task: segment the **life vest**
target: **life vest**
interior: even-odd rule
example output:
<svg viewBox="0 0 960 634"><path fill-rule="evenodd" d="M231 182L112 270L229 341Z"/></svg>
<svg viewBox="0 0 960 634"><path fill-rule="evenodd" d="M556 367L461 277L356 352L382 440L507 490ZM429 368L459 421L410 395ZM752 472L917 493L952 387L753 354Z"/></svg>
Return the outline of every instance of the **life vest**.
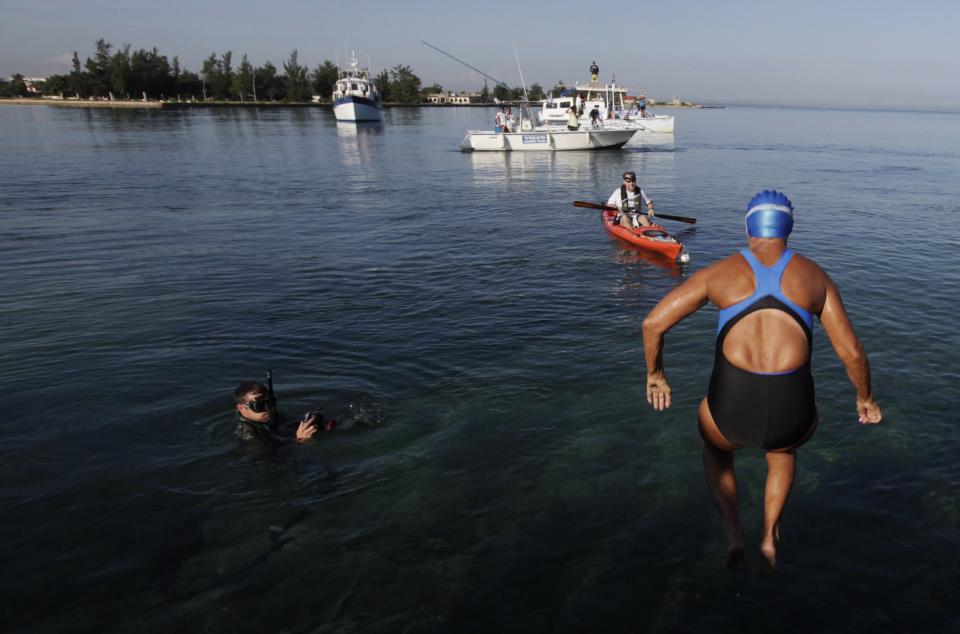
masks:
<svg viewBox="0 0 960 634"><path fill-rule="evenodd" d="M635 195L631 202L629 198L627 190L625 185L621 185L620 191L621 193L621 208L624 213L637 213L643 203L641 191L640 187L638 185L635 191Z"/></svg>

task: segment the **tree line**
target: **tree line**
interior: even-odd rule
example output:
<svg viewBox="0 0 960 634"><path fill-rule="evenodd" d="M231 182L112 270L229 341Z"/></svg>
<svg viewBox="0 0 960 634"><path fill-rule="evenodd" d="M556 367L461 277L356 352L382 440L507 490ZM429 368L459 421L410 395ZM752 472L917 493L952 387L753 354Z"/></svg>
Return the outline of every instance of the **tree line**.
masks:
<svg viewBox="0 0 960 634"><path fill-rule="evenodd" d="M128 44L116 49L103 38L95 42L95 54L82 63L77 52L73 52L71 73L51 75L37 89L44 95L97 99L206 100L239 101L310 101L313 94L329 99L338 76L337 66L328 60L311 69L300 62L298 50L294 48L280 70L268 60L261 66L253 66L244 53L236 66L232 51L221 54L213 53L204 60L199 74L182 68L177 55L170 59L156 48L135 50ZM404 103L418 103L421 95L421 81L409 66L398 65L391 69L383 71L373 78L385 101ZM0 96L17 97L33 96L22 75L13 75L10 81L0 80Z"/></svg>
<svg viewBox="0 0 960 634"><path fill-rule="evenodd" d="M177 55L170 59L156 48L133 50L129 43L117 48L102 38L95 42L95 53L82 63L77 52L73 52L71 73L48 76L45 82L35 87L42 95L102 99L118 99L248 101L280 101L297 102L310 101L313 94L329 99L338 78L338 67L327 59L312 69L300 63L298 50L294 48L280 70L268 60L261 66L253 66L244 53L236 66L232 51L213 53L204 60L199 74L182 68ZM408 65L397 65L372 77L385 102L415 104L425 100L429 94L444 92L438 83L422 88L420 79ZM525 91L519 87L496 86L491 90L485 85L479 92L481 102L521 100ZM33 96L22 75L14 75L10 81L0 79L0 96L15 97ZM535 82L527 92L527 97L534 101L546 98L545 90ZM561 81L550 90L556 95L565 87Z"/></svg>

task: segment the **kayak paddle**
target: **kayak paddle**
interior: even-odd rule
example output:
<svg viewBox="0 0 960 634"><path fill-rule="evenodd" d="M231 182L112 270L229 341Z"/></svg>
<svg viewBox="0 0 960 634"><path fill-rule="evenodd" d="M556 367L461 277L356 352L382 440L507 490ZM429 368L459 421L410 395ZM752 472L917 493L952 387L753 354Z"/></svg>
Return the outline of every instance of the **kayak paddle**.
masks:
<svg viewBox="0 0 960 634"><path fill-rule="evenodd" d="M654 218L661 218L690 224L694 224L698 221L696 218L674 215L664 214L659 212L655 212ZM573 206L603 210L618 211L617 207L603 204L599 204L583 201L574 201Z"/></svg>

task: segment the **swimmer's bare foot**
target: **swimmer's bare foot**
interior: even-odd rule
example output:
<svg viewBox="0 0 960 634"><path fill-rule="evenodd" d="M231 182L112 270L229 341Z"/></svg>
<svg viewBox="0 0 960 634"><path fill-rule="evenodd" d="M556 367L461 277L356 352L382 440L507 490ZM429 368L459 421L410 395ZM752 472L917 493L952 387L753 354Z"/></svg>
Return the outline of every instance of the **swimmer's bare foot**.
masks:
<svg viewBox="0 0 960 634"><path fill-rule="evenodd" d="M743 544L740 545L728 547L724 568L727 570L741 571L746 569L745 554L745 550Z"/></svg>
<svg viewBox="0 0 960 634"><path fill-rule="evenodd" d="M776 551L772 544L768 545L762 545L759 550L760 557L754 562L753 569L753 574L758 575L770 575L775 572L776 560Z"/></svg>

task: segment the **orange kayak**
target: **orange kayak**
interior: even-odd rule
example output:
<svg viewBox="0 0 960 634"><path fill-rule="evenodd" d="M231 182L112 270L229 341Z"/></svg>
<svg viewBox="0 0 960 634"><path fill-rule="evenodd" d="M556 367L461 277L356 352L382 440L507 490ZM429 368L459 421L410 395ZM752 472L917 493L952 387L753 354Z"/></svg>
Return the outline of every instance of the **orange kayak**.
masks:
<svg viewBox="0 0 960 634"><path fill-rule="evenodd" d="M685 261L689 258L684 252L683 245L662 226L654 223L650 227L630 228L616 224L612 221L617 216L615 211L603 210L601 214L601 219L606 230L615 236L633 245L643 249L661 254L671 259Z"/></svg>

